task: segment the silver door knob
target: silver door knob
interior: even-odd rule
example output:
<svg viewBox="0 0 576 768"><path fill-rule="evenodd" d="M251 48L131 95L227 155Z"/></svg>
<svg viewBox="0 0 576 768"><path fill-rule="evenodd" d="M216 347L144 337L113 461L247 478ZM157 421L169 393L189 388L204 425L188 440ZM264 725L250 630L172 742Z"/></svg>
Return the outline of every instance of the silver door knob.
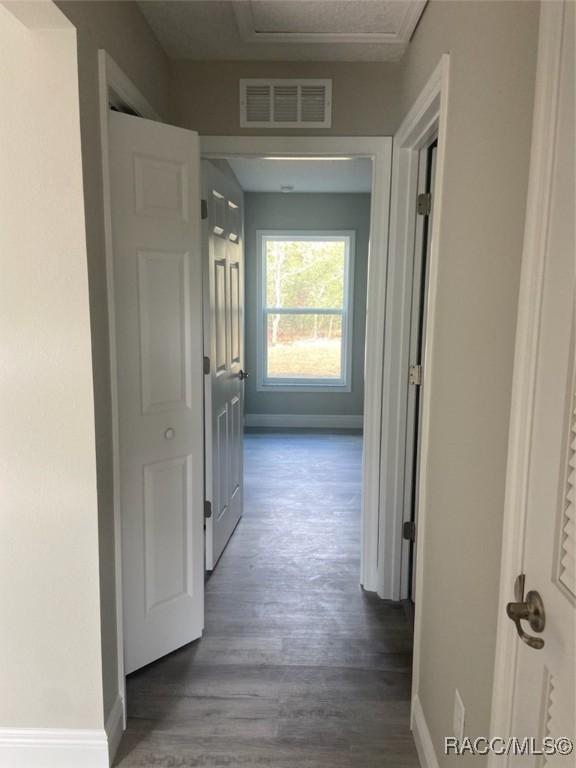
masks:
<svg viewBox="0 0 576 768"><path fill-rule="evenodd" d="M166 440L171 440L174 438L175 434L175 430L173 428L169 428L165 430L164 436Z"/></svg>
<svg viewBox="0 0 576 768"><path fill-rule="evenodd" d="M526 645L537 650L544 648L544 640L527 634L522 627L521 623L523 620L527 621L532 631L538 633L543 632L546 621L543 601L539 593L533 590L528 592L524 600L525 575L521 574L517 578L515 584L515 602L509 602L506 607L507 615L515 624L518 635Z"/></svg>
<svg viewBox="0 0 576 768"><path fill-rule="evenodd" d="M238 374L238 376L240 380L244 380L247 379L249 374L243 370L241 369Z"/></svg>

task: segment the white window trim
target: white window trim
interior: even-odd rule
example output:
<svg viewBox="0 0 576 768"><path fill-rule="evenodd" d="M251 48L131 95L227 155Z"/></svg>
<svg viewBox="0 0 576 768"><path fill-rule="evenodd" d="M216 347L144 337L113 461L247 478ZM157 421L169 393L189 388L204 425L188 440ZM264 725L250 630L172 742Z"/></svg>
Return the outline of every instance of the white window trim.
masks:
<svg viewBox="0 0 576 768"><path fill-rule="evenodd" d="M319 392L346 393L351 391L352 365L354 263L355 253L355 232L351 230L257 230L257 266L258 283L257 344L257 391L268 392ZM265 268L264 245L268 239L284 240L345 240L345 257L344 298L342 312L342 375L340 379L267 379L266 374L267 367L266 360L267 345L266 322L267 311L264 272ZM305 313L303 309L293 309L290 313Z"/></svg>

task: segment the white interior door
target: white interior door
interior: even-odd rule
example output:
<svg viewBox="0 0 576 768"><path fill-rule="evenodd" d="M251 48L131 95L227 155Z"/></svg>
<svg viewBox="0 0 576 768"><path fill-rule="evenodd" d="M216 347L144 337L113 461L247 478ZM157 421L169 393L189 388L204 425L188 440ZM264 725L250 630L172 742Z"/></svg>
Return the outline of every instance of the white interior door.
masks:
<svg viewBox="0 0 576 768"><path fill-rule="evenodd" d="M207 220L205 224L205 259L207 266L205 273L205 353L210 361L210 372L206 379L206 496L211 505L211 515L206 521L206 568L210 570L214 568L243 513L243 473L244 355L244 271L243 196L240 186L209 161L204 161L202 165L203 194L207 204Z"/></svg>
<svg viewBox="0 0 576 768"><path fill-rule="evenodd" d="M113 239L120 455L120 492L122 527L122 563L125 663L126 673L130 672L201 636L204 621L203 550L203 419L201 214L198 135L193 132L132 116L110 112L110 167Z"/></svg>
<svg viewBox="0 0 576 768"><path fill-rule="evenodd" d="M575 665L576 647L576 414L575 317L576 247L574 225L576 168L575 163L574 3L570 2L565 5L557 118L548 225L544 243L544 269L540 323L536 359L526 506L526 523L522 571L525 575L525 592L536 590L541 597L545 613L545 625L542 632L535 631L527 620L520 621L525 634L544 642L543 648L534 648L519 639L515 683L512 732L519 737L576 737L576 669ZM518 758L523 766L575 766L575 753L568 756ZM536 604L524 594L522 602ZM554 84L547 80L546 88L555 88ZM553 13L562 12L560 4ZM546 216L546 211L539 211L538 215Z"/></svg>

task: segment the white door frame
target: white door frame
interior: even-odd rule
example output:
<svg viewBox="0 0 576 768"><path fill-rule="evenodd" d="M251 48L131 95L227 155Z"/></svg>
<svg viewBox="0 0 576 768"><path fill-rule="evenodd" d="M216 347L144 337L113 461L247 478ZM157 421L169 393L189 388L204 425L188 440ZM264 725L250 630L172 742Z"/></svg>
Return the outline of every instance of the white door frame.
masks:
<svg viewBox="0 0 576 768"><path fill-rule="evenodd" d="M201 153L204 158L223 159L241 156L355 156L370 157L373 161L367 307L366 348L371 353L366 356L365 381L363 479L361 575L361 582L366 590L375 591L382 597L389 597L378 550L378 531L382 522L379 508L382 405L382 376L384 357L385 304L388 254L388 215L390 198L391 157L392 141L391 137L346 137L230 136L201 137Z"/></svg>
<svg viewBox="0 0 576 768"><path fill-rule="evenodd" d="M111 104L127 107L143 117L154 120L161 120L159 115L106 51L100 48L98 56L99 102L103 194L108 325L109 329L110 379L112 425L113 495L116 607L117 641L118 692L122 703L124 729L126 725L126 689L124 665L122 555L120 499L120 473L117 378L117 349L115 333L114 280L114 269L112 239L112 212L110 187L108 113Z"/></svg>
<svg viewBox="0 0 576 768"><path fill-rule="evenodd" d="M426 324L424 385L421 397L421 414L422 418L418 530L417 535L416 606L416 642L418 638L420 619L418 596L422 591L423 557L422 543L425 537L426 493L430 403L434 334L434 314L438 265L438 245L441 220L443 173L446 139L446 112L449 76L449 54L444 54L428 82L407 115L394 137L390 230L390 252L386 309L386 327L382 409L382 422L387 425L382 435L380 510L391 510L390 514L383 514L378 543L379 559L383 564L378 592L393 600L408 598L409 543L402 539L402 526L407 514L405 508L406 421L407 417L411 311L416 225L416 202L418 191L419 152L438 136L437 164L434 186L434 215L432 219L430 258L428 269L428 299L426 309ZM416 652L413 665L417 668L418 657Z"/></svg>
<svg viewBox="0 0 576 768"><path fill-rule="evenodd" d="M449 54L444 54L394 137L394 144L390 236L390 258L385 345L389 352L384 361L383 420L387 427L382 436L382 491L381 508L394 510L392 514L384 515L379 544L379 559L386 565L385 584L390 585L393 599L407 597L407 583L402 594L402 562L407 560L409 550L403 543L401 530L404 513L404 475L410 315L414 256L416 207L419 153L436 134L438 143L434 188L434 213L432 220L425 324L426 328L421 415L422 419L416 567L414 640L411 725L422 765L431 765L430 756L433 752L431 738L422 716L418 693L422 631L422 592L425 570L425 552L430 430L430 408L432 399L436 304L439 261L439 241L442 222L444 168L447 139L447 114L450 60ZM392 334L397 334L402 341L398 344L393 344Z"/></svg>
<svg viewBox="0 0 576 768"><path fill-rule="evenodd" d="M432 131L440 129L436 183L437 199L432 237L427 354L429 358L432 333L431 310L434 301L441 181L446 129L439 115L444 114L447 94L449 56L445 55L426 88L395 138L394 173L392 178L392 139L388 137L309 137L257 136L201 137L201 154L205 159L244 156L315 156L338 155L370 157L373 161L366 343L372 354L366 356L365 389L361 584L385 599L400 599L402 556L401 529L404 511L401 501L404 454L396 454L395 472L381 475L381 465L387 469L384 459L395 448L390 427L405 422L406 404L394 389L394 361L409 344L410 285L405 282L410 275L413 253L407 219L402 210L413 176L413 159L428 136L423 126ZM126 719L123 636L121 525L119 497L118 406L116 387L116 355L112 242L107 113L110 103L126 106L147 119L162 119L106 51L99 50L99 85L100 119L111 382L114 491L115 561L118 685ZM424 396L424 417L422 440L423 467L427 440L427 402ZM391 176L395 195L389 229L388 213L391 200ZM385 502L395 494L400 503L394 507ZM389 236L394 261L388 264ZM418 554L418 573L422 574L421 558ZM394 285L405 289L395 296ZM425 518L421 501L420 520ZM426 480L423 471L421 489Z"/></svg>
<svg viewBox="0 0 576 768"><path fill-rule="evenodd" d="M556 141L560 71L565 2L541 3L535 99L527 205L518 312L512 391L506 486L495 664L490 735L505 738L516 735L511 733L515 686L515 674L519 642L515 628L504 612L506 603L513 598L513 586L516 576L522 572L526 519L531 437L533 426L537 356L544 281L544 270ZM502 766L502 759L492 754L488 759L488 766Z"/></svg>

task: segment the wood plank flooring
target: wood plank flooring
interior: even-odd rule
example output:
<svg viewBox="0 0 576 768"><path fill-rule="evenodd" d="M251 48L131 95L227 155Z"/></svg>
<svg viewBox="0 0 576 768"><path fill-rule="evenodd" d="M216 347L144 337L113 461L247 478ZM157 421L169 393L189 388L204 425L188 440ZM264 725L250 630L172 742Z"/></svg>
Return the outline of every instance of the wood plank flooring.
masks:
<svg viewBox="0 0 576 768"><path fill-rule="evenodd" d="M412 627L408 611L404 605L384 602L359 588L361 441L359 434L285 433L247 433L245 447L245 513L217 567L206 583L206 628L204 638L129 676L127 685L129 719L116 764L120 768L225 768L415 768L419 765L409 728L409 712Z"/></svg>

